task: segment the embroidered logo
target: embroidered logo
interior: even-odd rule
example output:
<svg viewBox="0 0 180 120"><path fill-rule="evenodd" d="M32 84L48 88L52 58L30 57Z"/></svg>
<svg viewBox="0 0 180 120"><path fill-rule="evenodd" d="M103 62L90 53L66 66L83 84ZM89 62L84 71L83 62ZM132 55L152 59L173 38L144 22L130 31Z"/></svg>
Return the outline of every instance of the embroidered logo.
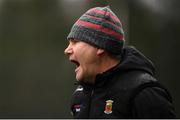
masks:
<svg viewBox="0 0 180 120"><path fill-rule="evenodd" d="M78 87L75 91L75 92L82 91L83 91L83 87Z"/></svg>
<svg viewBox="0 0 180 120"><path fill-rule="evenodd" d="M81 105L74 105L75 112L80 112Z"/></svg>
<svg viewBox="0 0 180 120"><path fill-rule="evenodd" d="M104 113L109 114L113 113L112 112L112 107L113 101L112 100L108 100L107 99L105 108Z"/></svg>
<svg viewBox="0 0 180 120"><path fill-rule="evenodd" d="M79 91L83 91L83 90L82 86L81 88L77 88L76 91L76 92Z"/></svg>
<svg viewBox="0 0 180 120"><path fill-rule="evenodd" d="M72 105L71 109L71 113L74 117L77 113L81 112L81 108L84 106L81 104L75 104L73 105Z"/></svg>

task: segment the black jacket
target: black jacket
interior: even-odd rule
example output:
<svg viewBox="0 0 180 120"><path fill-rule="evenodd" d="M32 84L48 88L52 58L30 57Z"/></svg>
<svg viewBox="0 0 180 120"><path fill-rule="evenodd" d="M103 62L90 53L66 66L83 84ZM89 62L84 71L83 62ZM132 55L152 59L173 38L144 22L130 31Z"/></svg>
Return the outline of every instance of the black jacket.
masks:
<svg viewBox="0 0 180 120"><path fill-rule="evenodd" d="M152 63L143 55L139 51L132 47L125 47L123 51L121 63L115 67L103 73L96 76L96 80L94 85L87 84L83 83L78 83L78 86L73 95L71 106L71 110L74 118L175 118L175 115L171 97L167 90L160 84L158 82L154 77L154 68Z"/></svg>

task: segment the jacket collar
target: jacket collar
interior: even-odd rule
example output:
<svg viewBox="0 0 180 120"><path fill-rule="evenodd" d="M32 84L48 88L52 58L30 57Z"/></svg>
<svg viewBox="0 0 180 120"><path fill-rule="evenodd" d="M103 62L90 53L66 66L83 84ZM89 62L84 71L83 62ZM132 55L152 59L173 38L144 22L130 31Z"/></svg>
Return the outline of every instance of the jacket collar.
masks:
<svg viewBox="0 0 180 120"><path fill-rule="evenodd" d="M90 89L99 87L103 87L106 82L113 78L113 77L119 70L120 63L118 64L114 67L113 67L108 70L102 73L98 74L97 75L95 81L95 83L94 84L90 84L82 82L79 82L78 80L77 84L81 85L85 88Z"/></svg>

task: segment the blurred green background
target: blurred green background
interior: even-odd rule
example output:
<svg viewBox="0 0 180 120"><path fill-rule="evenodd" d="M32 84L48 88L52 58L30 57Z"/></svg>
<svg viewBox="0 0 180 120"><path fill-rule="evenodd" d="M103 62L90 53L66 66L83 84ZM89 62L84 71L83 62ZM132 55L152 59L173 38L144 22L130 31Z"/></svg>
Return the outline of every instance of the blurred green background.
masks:
<svg viewBox="0 0 180 120"><path fill-rule="evenodd" d="M114 12L121 20L123 24L126 37L126 44L133 45L137 47L142 52L155 63L157 70L156 74L159 81L167 87L172 95L174 100L174 105L176 109L178 118L180 118L180 97L179 95L180 87L178 86L180 82L179 77L179 66L180 57L179 53L180 49L178 45L180 40L180 0L0 0L0 118L71 118L70 109L70 99L74 89L75 76L74 71L74 65L70 63L64 54L64 50L68 44L66 39L71 27L78 18L91 7L109 5Z"/></svg>

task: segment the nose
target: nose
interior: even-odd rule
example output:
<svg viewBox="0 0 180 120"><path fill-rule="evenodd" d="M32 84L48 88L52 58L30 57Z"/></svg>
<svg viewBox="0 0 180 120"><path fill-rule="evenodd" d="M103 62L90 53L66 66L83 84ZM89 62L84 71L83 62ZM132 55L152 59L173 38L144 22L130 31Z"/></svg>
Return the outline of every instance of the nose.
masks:
<svg viewBox="0 0 180 120"><path fill-rule="evenodd" d="M69 55L73 53L73 51L71 45L69 44L67 48L64 50L64 54L67 55Z"/></svg>

